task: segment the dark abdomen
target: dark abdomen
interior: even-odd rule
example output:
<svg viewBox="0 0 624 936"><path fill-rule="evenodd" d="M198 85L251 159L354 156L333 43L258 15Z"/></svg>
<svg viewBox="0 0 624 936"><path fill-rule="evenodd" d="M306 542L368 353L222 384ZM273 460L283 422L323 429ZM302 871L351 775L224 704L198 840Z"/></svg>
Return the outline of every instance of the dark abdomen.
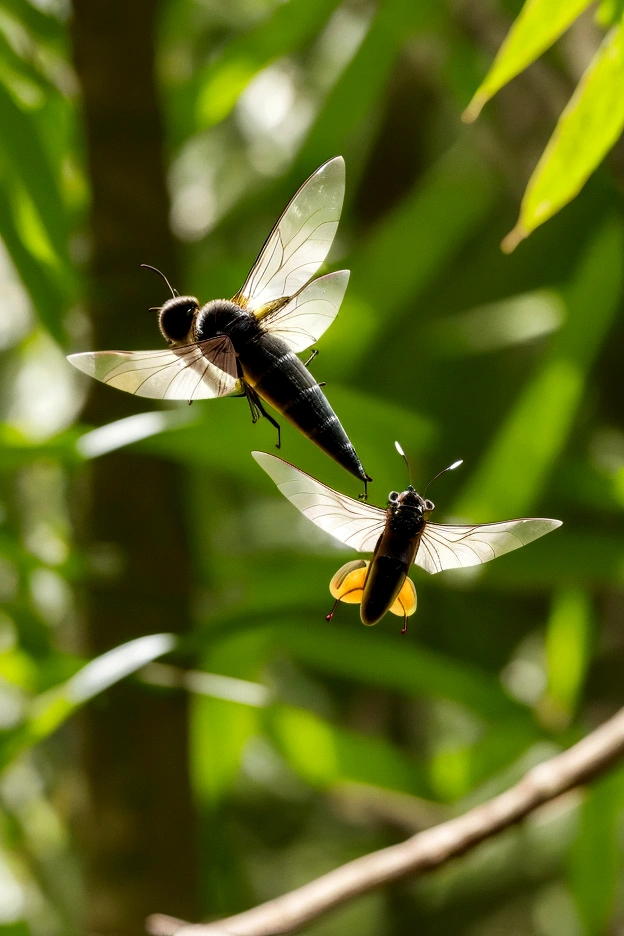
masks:
<svg viewBox="0 0 624 936"><path fill-rule="evenodd" d="M370 480L343 428L314 377L284 341L276 336L263 333L237 349L244 378L256 391L264 399L331 457L354 475L363 480Z"/></svg>
<svg viewBox="0 0 624 936"><path fill-rule="evenodd" d="M405 510L404 520L400 515L388 520L386 527L378 543L368 571L361 603L361 621L367 625L376 624L391 607L398 595L416 555L423 521L417 521Z"/></svg>
<svg viewBox="0 0 624 936"><path fill-rule="evenodd" d="M405 580L409 567L399 559L387 556L380 556L373 559L371 563L365 585L360 609L362 622L367 625L374 625L386 614L398 595Z"/></svg>

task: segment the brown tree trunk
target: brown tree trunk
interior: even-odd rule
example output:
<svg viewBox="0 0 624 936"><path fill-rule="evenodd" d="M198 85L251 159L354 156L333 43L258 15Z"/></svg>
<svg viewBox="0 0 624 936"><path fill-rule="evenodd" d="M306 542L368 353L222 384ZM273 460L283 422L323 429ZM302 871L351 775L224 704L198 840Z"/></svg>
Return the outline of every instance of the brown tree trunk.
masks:
<svg viewBox="0 0 624 936"><path fill-rule="evenodd" d="M168 200L164 170L162 126L154 77L154 37L158 5L156 0L134 0L122 4L104 0L73 0L73 38L75 63L82 89L92 203L90 225L91 256L89 305L96 349L159 347L161 339L147 307L161 304L167 296L163 282L138 267L142 261L159 266L175 281L175 251L168 224ZM161 696L127 683L110 692L84 716L84 766L89 796L80 834L86 853L88 900L87 931L120 936L141 933L145 916L159 906L193 919L198 913L193 818L188 769L186 700L181 697ZM86 593L86 650L93 655L136 636L163 631L185 633L189 628L189 558L184 528L179 470L170 464L121 451L93 462L90 480L87 548L97 559ZM94 383L86 418L96 426L147 407L134 398Z"/></svg>

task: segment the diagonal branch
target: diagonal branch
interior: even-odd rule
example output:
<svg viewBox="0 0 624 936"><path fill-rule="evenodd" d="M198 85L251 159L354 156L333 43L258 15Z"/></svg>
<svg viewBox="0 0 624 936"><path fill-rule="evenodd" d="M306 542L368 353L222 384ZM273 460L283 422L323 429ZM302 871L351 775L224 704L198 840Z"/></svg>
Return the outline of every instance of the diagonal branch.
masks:
<svg viewBox="0 0 624 936"><path fill-rule="evenodd" d="M402 843L368 854L348 863L293 891L242 913L214 923L192 925L157 913L147 919L147 930L154 936L269 936L292 932L336 906L373 888L405 876L422 873L440 866L521 820L537 808L575 787L585 783L616 762L624 753L624 708L571 748L531 769L520 782L503 793L458 817L416 834Z"/></svg>

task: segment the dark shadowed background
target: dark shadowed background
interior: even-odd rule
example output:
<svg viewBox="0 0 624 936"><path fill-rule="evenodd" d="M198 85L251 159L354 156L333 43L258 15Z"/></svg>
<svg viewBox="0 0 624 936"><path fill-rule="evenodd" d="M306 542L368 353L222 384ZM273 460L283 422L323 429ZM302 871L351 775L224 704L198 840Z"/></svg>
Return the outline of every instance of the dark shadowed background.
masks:
<svg viewBox="0 0 624 936"><path fill-rule="evenodd" d="M504 0L437 2L433 0L134 0L120 5L101 0L0 0L0 692L0 935L15 936L132 936L155 910L190 919L235 912L289 889L361 853L395 842L502 790L533 763L571 743L623 704L624 430L622 423L623 158L618 146L572 203L506 257L498 245L515 223L524 187L560 113L605 33L588 11L544 58L504 89L470 128L459 119L522 4ZM69 351L164 347L151 307L166 301L166 285L139 263L158 265L180 291L206 300L235 294L275 220L301 181L337 153L347 161L347 200L328 268L352 270L347 297L312 366L372 477L370 501L384 507L388 491L407 486L406 471L392 444L398 438L410 457L416 488L458 457L465 465L431 487L437 518L485 522L532 514L561 518L563 529L484 568L430 576L414 570L420 606L404 638L397 617L365 630L354 607L343 605L329 625L329 578L350 556L290 507L250 457L251 448L274 451L274 430L265 420L253 427L243 399L159 405L89 382L64 361ZM620 769L583 794L570 794L438 874L367 895L306 929L316 936L499 936L594 936L622 933L624 772ZM357 496L360 484L285 424L281 455L339 490ZM96 666L80 667L118 646Z"/></svg>

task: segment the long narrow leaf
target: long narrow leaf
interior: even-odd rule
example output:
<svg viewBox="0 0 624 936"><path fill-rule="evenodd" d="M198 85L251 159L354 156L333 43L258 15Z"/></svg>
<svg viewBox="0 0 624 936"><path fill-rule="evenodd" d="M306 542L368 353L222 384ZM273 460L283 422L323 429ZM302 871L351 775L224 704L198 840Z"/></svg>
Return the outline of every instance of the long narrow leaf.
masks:
<svg viewBox="0 0 624 936"><path fill-rule="evenodd" d="M23 241L14 216L13 208L2 185L0 187L0 236L4 243L22 282L31 299L40 321L56 341L63 345L65 338L62 317L64 303L56 281L50 274L48 269L31 254Z"/></svg>
<svg viewBox="0 0 624 936"><path fill-rule="evenodd" d="M574 897L584 925L583 933L587 936L601 936L607 932L618 890L618 882L622 866L621 850L619 846L619 823L624 803L624 775L621 768L614 773L602 779L589 789L582 809L579 833L571 849L569 877Z"/></svg>
<svg viewBox="0 0 624 936"><path fill-rule="evenodd" d="M510 252L536 228L551 217L577 195L589 177L619 137L624 126L624 23L620 23L612 29L603 42L558 121L556 128L529 181L522 203L518 223L502 243L504 252Z"/></svg>
<svg viewBox="0 0 624 936"><path fill-rule="evenodd" d="M58 183L38 134L35 121L20 108L0 80L0 123L2 130L0 137L0 150L16 179L27 193L38 216L58 260L68 266L68 241L65 208Z"/></svg>
<svg viewBox="0 0 624 936"><path fill-rule="evenodd" d="M485 103L502 87L534 61L559 38L582 12L591 4L594 0L527 0L521 12L513 24L497 55L487 75L475 93L462 118L466 122L472 122L477 118Z"/></svg>
<svg viewBox="0 0 624 936"><path fill-rule="evenodd" d="M88 663L66 682L44 693L35 699L26 721L13 731L5 733L0 742L0 769L6 767L19 753L44 739L54 731L87 701L156 658L172 650L175 645L175 636L168 634L155 634L135 639L106 652Z"/></svg>
<svg viewBox="0 0 624 936"><path fill-rule="evenodd" d="M362 783L418 796L430 796L430 791L422 765L382 738L368 737L333 725L311 712L285 706L276 706L268 715L270 730L286 760L307 782L324 789L346 782Z"/></svg>

